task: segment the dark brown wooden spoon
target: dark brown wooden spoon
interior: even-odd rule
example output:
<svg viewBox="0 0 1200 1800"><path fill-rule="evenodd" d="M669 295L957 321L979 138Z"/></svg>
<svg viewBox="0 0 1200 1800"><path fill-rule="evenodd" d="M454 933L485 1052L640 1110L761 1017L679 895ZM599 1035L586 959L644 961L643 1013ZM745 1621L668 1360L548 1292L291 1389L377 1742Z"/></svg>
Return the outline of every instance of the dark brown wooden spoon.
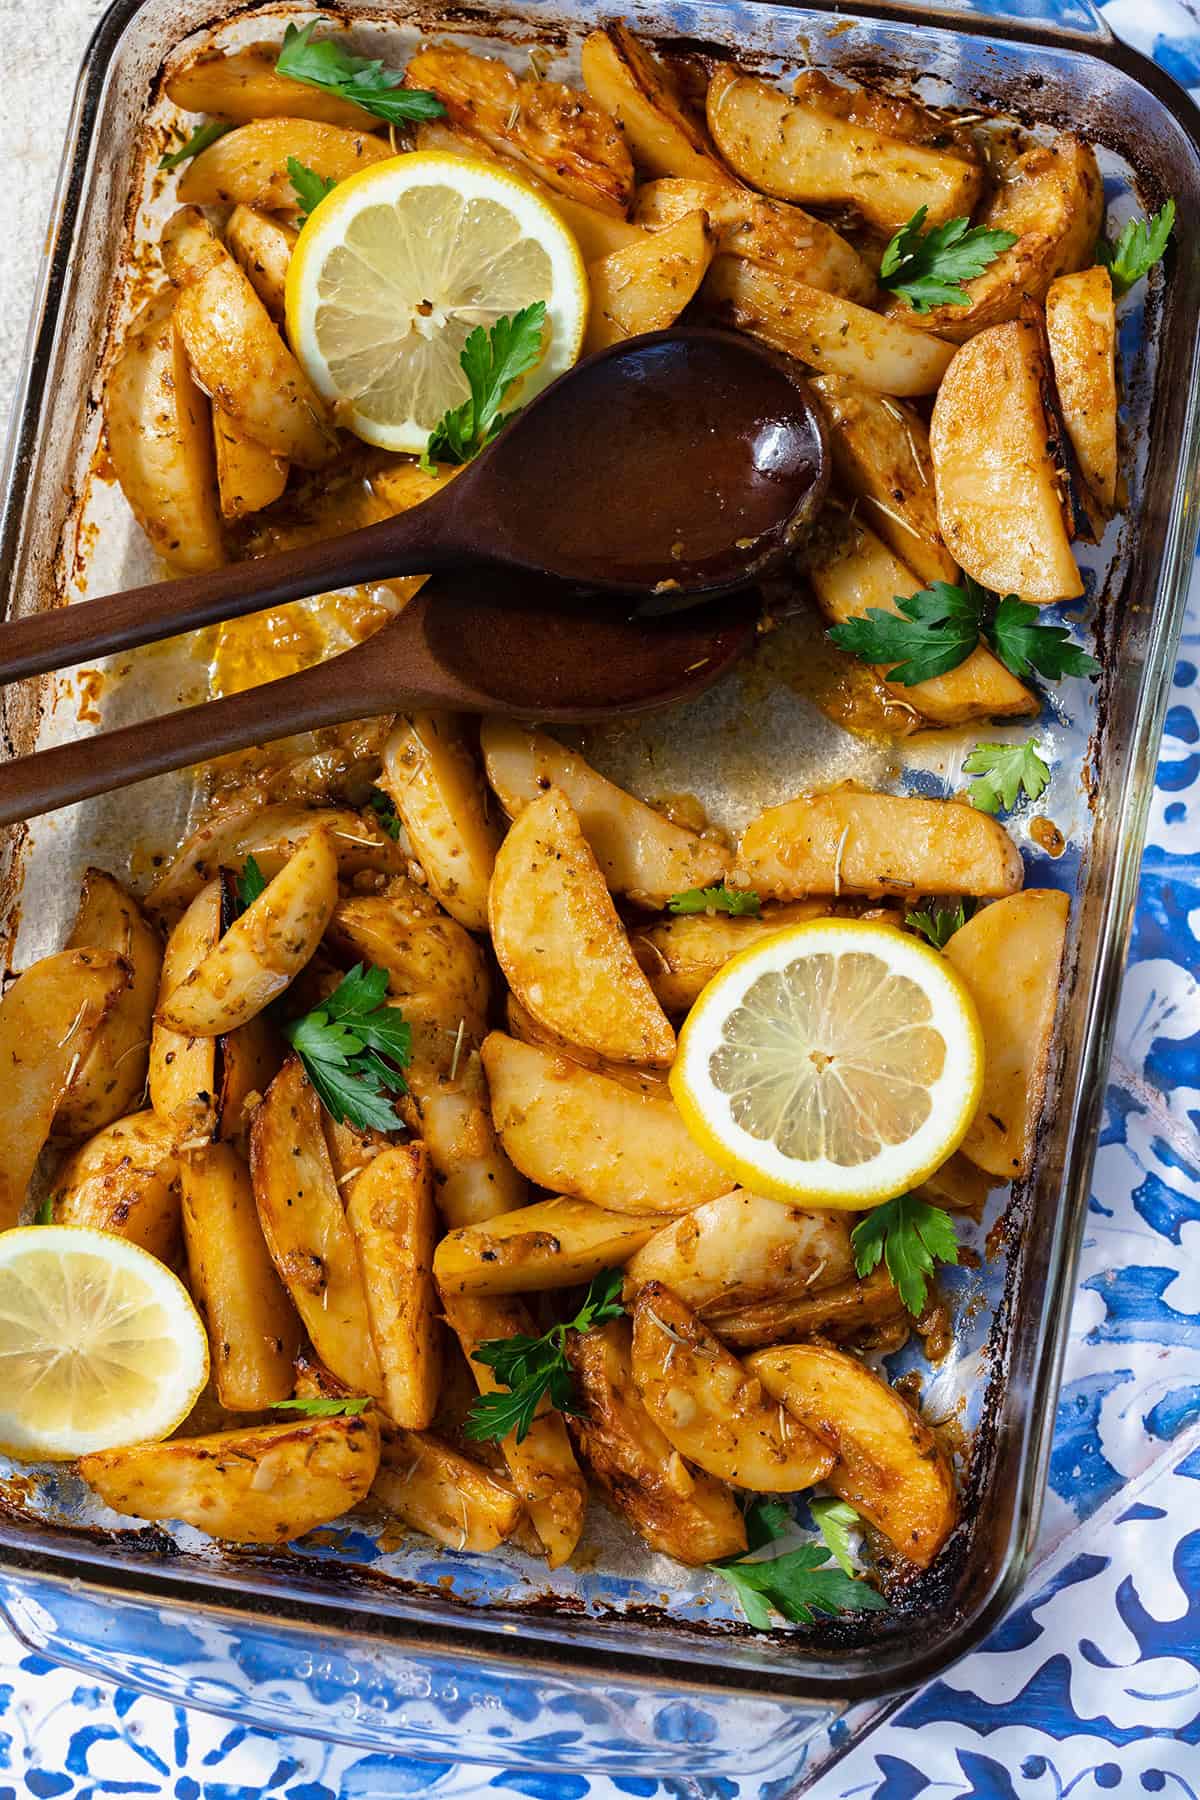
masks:
<svg viewBox="0 0 1200 1800"><path fill-rule="evenodd" d="M820 415L795 364L744 336L704 329L675 329L616 344L568 372L514 417L495 443L431 500L394 518L299 550L72 605L0 625L0 684L321 593L407 574L483 565L524 571L641 599L645 610L665 610L757 581L787 554L823 502L830 461Z"/></svg>
<svg viewBox="0 0 1200 1800"><path fill-rule="evenodd" d="M489 570L433 578L404 609L364 643L306 671L227 697L0 765L0 824L13 823L167 771L300 732L391 711L432 708L507 713L526 720L581 721L649 709L702 692L729 667L754 636L759 611L755 596L729 597L661 620L638 622L610 602L564 595L561 585L518 573Z"/></svg>

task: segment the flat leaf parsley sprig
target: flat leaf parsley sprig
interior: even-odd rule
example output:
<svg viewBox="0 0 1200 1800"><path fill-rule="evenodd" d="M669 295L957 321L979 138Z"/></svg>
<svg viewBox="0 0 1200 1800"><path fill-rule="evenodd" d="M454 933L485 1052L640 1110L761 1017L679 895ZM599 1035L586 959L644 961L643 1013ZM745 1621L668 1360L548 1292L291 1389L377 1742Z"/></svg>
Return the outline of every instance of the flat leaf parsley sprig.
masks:
<svg viewBox="0 0 1200 1800"><path fill-rule="evenodd" d="M301 224L305 224L316 206L338 185L334 177L324 178L293 155L287 158L287 170L290 182L297 201Z"/></svg>
<svg viewBox="0 0 1200 1800"><path fill-rule="evenodd" d="M705 913L721 913L731 916L759 917L761 913L760 897L754 890L730 888L722 884L706 888L694 888L671 895L668 902L670 913L678 915L689 915Z"/></svg>
<svg viewBox="0 0 1200 1800"><path fill-rule="evenodd" d="M1162 258L1174 225L1176 210L1174 199L1169 199L1159 211L1149 219L1139 216L1127 221L1114 245L1104 237L1096 244L1096 260L1108 269L1115 299L1120 298Z"/></svg>
<svg viewBox="0 0 1200 1800"><path fill-rule="evenodd" d="M619 1296L623 1282L622 1269L606 1270L592 1279L583 1302L574 1317L553 1326L538 1338L522 1334L482 1342L471 1351L472 1360L488 1366L506 1391L481 1396L468 1411L464 1427L466 1437L477 1440L501 1440L514 1431L518 1445L527 1435L543 1397L548 1395L551 1405L563 1414L577 1412L571 1371L565 1353L568 1332L585 1332L624 1315Z"/></svg>
<svg viewBox="0 0 1200 1800"><path fill-rule="evenodd" d="M951 936L965 925L969 916L974 913L974 900L959 899L956 906L952 908L937 907L931 900L927 900L923 909L905 911L904 925L923 935L936 950L944 949Z"/></svg>
<svg viewBox="0 0 1200 1800"><path fill-rule="evenodd" d="M233 129L232 123L212 120L196 127L182 145L173 151L162 154L157 167L163 171L174 171L196 156Z"/></svg>
<svg viewBox="0 0 1200 1800"><path fill-rule="evenodd" d="M335 39L328 37L314 41L312 35L321 19L315 18L301 28L288 24L276 66L277 73L357 105L393 125L442 117L446 109L433 93L403 87L404 73L386 70L381 60L358 57L346 51Z"/></svg>
<svg viewBox="0 0 1200 1800"><path fill-rule="evenodd" d="M915 313L925 314L938 305L969 306L970 298L962 284L983 274L994 260L1018 241L1016 233L971 226L968 217L957 217L924 232L927 207L921 206L887 245L880 264L879 284L904 298Z"/></svg>
<svg viewBox="0 0 1200 1800"><path fill-rule="evenodd" d="M753 1500L745 1513L749 1556L708 1565L734 1588L747 1622L757 1630L773 1629L772 1609L790 1623L812 1624L818 1614L834 1616L845 1612L886 1609L888 1602L875 1588L848 1572L848 1555L844 1561L846 1520L821 1521L816 1512L821 1503L813 1502L813 1510L826 1544L806 1544L769 1558L756 1554L786 1534L791 1524L790 1514L780 1502ZM830 1566L831 1554L841 1566ZM847 1506L844 1511L857 1518Z"/></svg>
<svg viewBox="0 0 1200 1800"><path fill-rule="evenodd" d="M285 1025L282 1032L301 1059L307 1076L333 1118L360 1130L377 1129L386 1132L404 1130L404 1124L387 1097L408 1091L402 1071L411 1058L411 1029L398 1008L387 1005L388 971L359 963L345 975L335 990L317 1007Z"/></svg>
<svg viewBox="0 0 1200 1800"><path fill-rule="evenodd" d="M1021 743L1009 744L980 743L970 752L963 764L964 772L977 778L971 784L970 801L978 809L993 814L1002 808L1012 811L1023 791L1032 800L1037 800L1050 781L1050 770L1041 753L1041 746L1031 739Z"/></svg>
<svg viewBox="0 0 1200 1800"><path fill-rule="evenodd" d="M883 1259L906 1309L915 1317L921 1314L927 1301L928 1284L936 1262L954 1265L958 1263L958 1245L954 1222L945 1211L907 1192L873 1209L852 1229L851 1244L857 1273L861 1278L871 1273Z"/></svg>
<svg viewBox="0 0 1200 1800"><path fill-rule="evenodd" d="M477 326L468 336L460 354L460 363L470 388L469 398L456 408L448 410L431 433L421 457L421 466L428 470L437 462L460 464L468 462L496 436L512 415L500 410L511 387L542 358L545 304L540 300L510 316L498 318L488 332Z"/></svg>

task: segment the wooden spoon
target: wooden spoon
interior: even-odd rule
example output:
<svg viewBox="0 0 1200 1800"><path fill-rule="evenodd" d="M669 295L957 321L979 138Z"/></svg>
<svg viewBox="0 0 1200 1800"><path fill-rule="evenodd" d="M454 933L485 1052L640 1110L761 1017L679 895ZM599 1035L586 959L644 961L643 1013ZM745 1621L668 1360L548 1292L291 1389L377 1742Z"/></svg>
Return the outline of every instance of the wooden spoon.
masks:
<svg viewBox="0 0 1200 1800"><path fill-rule="evenodd" d="M0 626L0 684L330 590L413 574L481 564L530 572L642 599L644 611L665 610L757 581L786 555L821 505L828 484L829 458L822 420L796 364L746 337L707 329L674 329L612 346L561 377L516 416L492 445L432 499L392 519L302 549L42 613Z"/></svg>

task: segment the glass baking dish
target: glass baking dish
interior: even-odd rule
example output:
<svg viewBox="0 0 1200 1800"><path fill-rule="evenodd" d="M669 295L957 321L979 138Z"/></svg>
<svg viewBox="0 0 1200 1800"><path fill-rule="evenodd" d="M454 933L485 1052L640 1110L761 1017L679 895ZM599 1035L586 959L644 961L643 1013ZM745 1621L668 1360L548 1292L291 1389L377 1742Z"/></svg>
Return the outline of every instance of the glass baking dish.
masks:
<svg viewBox="0 0 1200 1800"><path fill-rule="evenodd" d="M945 103L988 106L1044 135L1086 119L1116 216L1174 193L1182 222L1168 274L1122 318L1128 511L1084 561L1102 680L1046 711L1037 731L1054 748L1055 781L1041 802L1067 840L1055 861L1024 834L1029 882L1068 889L1075 899L1052 1079L1033 1173L1017 1192L997 1194L974 1239L981 1265L950 1274L961 1321L952 1355L933 1369L909 1348L898 1365L921 1373L926 1416L957 1422L965 1520L934 1567L896 1593L891 1611L763 1637L740 1626L718 1584L640 1551L599 1508L582 1566L550 1575L524 1557L464 1558L417 1538L395 1547L365 1518L280 1555L227 1550L184 1530L117 1528L70 1475L0 1469L0 1603L20 1636L49 1655L119 1681L269 1725L410 1753L540 1768L760 1778L798 1767L807 1741L850 1701L884 1698L934 1675L973 1644L1014 1595L1036 1533L1072 1290L1153 771L1197 529L1197 356L1200 250L1187 222L1200 215L1200 114L1160 71L1112 41L1084 0L1058 10L1058 24L1000 22L994 13L780 5L761 0L667 0L625 9L634 28L660 41L783 74L809 63ZM230 42L281 35L288 8L245 9L217 0L118 0L100 26L81 75L8 461L0 572L13 616L150 577L144 548L98 458L98 374L146 279L145 247L170 203L153 165L175 115L158 91L163 62L199 32ZM798 693L812 631L797 617L766 638L755 662L686 712L592 733L588 752L610 775L648 794L690 790L727 826L805 786L846 776L940 792L960 774L959 737L925 733L893 752L841 734ZM0 869L9 966L58 947L83 867L98 861L143 881L178 839L194 797L190 780L172 776L9 832ZM3 695L7 749L17 754L203 694L204 646L178 642L119 659L119 682L88 672ZM435 29L521 62L535 41L554 53L547 74L574 73L579 40L595 21L585 0L522 0L469 7L395 3L343 9L369 48L406 47Z"/></svg>

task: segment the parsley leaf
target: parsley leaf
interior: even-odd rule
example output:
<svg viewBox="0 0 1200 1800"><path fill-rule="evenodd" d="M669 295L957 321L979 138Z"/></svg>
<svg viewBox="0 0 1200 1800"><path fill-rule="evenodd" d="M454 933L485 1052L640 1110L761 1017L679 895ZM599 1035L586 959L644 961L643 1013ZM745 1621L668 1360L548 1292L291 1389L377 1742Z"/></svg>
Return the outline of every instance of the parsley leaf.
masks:
<svg viewBox="0 0 1200 1800"><path fill-rule="evenodd" d="M376 822L394 842L400 840L402 827L391 796L379 788L373 788L368 803L375 816Z"/></svg>
<svg viewBox="0 0 1200 1800"><path fill-rule="evenodd" d="M968 657L979 643L979 607L970 591L938 580L929 587L908 597L894 596L899 615L872 606L862 617L849 618L825 633L833 643L870 663L896 665L888 669L887 679L908 687L949 672Z"/></svg>
<svg viewBox="0 0 1200 1800"><path fill-rule="evenodd" d="M995 652L1010 670L1020 678L1036 673L1047 679L1057 680L1066 675L1086 676L1099 672L1100 665L1097 660L1070 642L1067 630L1060 626L1039 624L1039 608L1021 601L1016 595L1009 595L1000 600L986 633Z"/></svg>
<svg viewBox="0 0 1200 1800"><path fill-rule="evenodd" d="M790 1622L811 1624L817 1614L836 1615L843 1612L886 1609L888 1602L876 1589L834 1567L829 1567L830 1549L810 1543L771 1558L741 1559L709 1566L733 1585L748 1623L760 1630L772 1629L771 1607Z"/></svg>
<svg viewBox="0 0 1200 1800"><path fill-rule="evenodd" d="M786 1535L793 1525L793 1518L784 1502L757 1496L745 1507L745 1523L749 1550L753 1552Z"/></svg>
<svg viewBox="0 0 1200 1800"><path fill-rule="evenodd" d="M272 1410L278 1411L283 1410L292 1411L307 1417L329 1417L361 1414L371 1403L370 1396L294 1398L275 1403Z"/></svg>
<svg viewBox="0 0 1200 1800"><path fill-rule="evenodd" d="M295 157L290 155L287 159L287 171L298 205L301 223L306 223L315 208L338 184L335 178L325 178Z"/></svg>
<svg viewBox="0 0 1200 1800"><path fill-rule="evenodd" d="M441 100L427 91L403 88L403 73L386 70L382 62L349 54L333 37L312 41L319 17L301 28L289 23L276 64L277 73L349 101L392 124L439 118L446 112Z"/></svg>
<svg viewBox="0 0 1200 1800"><path fill-rule="evenodd" d="M870 1211L850 1233L858 1276L870 1275L883 1257L905 1307L915 1317L923 1310L935 1261L957 1264L958 1246L953 1220L944 1210L905 1193Z"/></svg>
<svg viewBox="0 0 1200 1800"><path fill-rule="evenodd" d="M243 911L252 905L265 890L268 884L255 857L251 855L247 859L236 882L237 899Z"/></svg>
<svg viewBox="0 0 1200 1800"><path fill-rule="evenodd" d="M609 1269L594 1277L574 1318L555 1325L536 1339L522 1334L480 1343L471 1353L472 1359L492 1369L497 1382L510 1391L482 1395L472 1406L463 1425L466 1437L477 1440L500 1440L515 1431L517 1444L526 1438L543 1397L548 1395L552 1406L563 1413L576 1412L573 1382L565 1351L567 1332L584 1332L624 1315L620 1297L624 1271Z"/></svg>
<svg viewBox="0 0 1200 1800"><path fill-rule="evenodd" d="M1018 241L1015 233L971 226L968 217L958 217L923 232L927 209L922 205L887 245L880 265L879 284L903 297L914 311L922 315L941 303L965 307L971 302L961 283L981 275L996 258Z"/></svg>
<svg viewBox="0 0 1200 1800"><path fill-rule="evenodd" d="M54 1208L52 1196L47 1196L39 1205L35 1214L34 1221L35 1225L52 1225L54 1221Z"/></svg>
<svg viewBox="0 0 1200 1800"><path fill-rule="evenodd" d="M753 889L732 889L719 885L707 888L695 888L672 894L667 905L673 914L697 914L712 910L734 916L759 917L761 910L760 897Z"/></svg>
<svg viewBox="0 0 1200 1800"><path fill-rule="evenodd" d="M158 169L171 172L200 153L232 129L232 123L211 120L195 128L185 142L177 150L164 154L159 160Z"/></svg>
<svg viewBox="0 0 1200 1800"><path fill-rule="evenodd" d="M829 1551L844 1572L853 1577L855 1573L849 1545L849 1531L861 1523L858 1513L846 1502L835 1497L813 1499L810 1503L810 1511Z"/></svg>
<svg viewBox="0 0 1200 1800"><path fill-rule="evenodd" d="M1040 752L1040 746L1032 740L1019 744L979 744L970 752L963 765L965 773L980 777L972 785L970 793L971 804L980 810L993 814L1002 807L1010 812L1018 801L1022 788L1031 800L1036 800L1050 781L1050 771Z"/></svg>
<svg viewBox="0 0 1200 1800"><path fill-rule="evenodd" d="M401 1071L411 1057L411 1029L398 1008L387 1005L388 974L383 968L365 969L361 963L353 967L323 1004L284 1026L284 1034L302 1060L307 1076L332 1117L359 1129L403 1130L403 1123L385 1096L408 1091Z"/></svg>
<svg viewBox="0 0 1200 1800"><path fill-rule="evenodd" d="M1159 211L1148 220L1140 216L1126 222L1115 244L1103 238L1096 244L1096 260L1108 269L1115 297L1120 299L1163 255L1175 221L1175 201L1170 198Z"/></svg>
<svg viewBox="0 0 1200 1800"><path fill-rule="evenodd" d="M498 318L488 332L480 325L469 334L460 354L460 364L470 387L470 397L457 408L448 410L430 435L421 457L422 467L428 469L437 461L460 464L471 460L502 428L509 416L500 411L504 398L517 380L541 360L545 305L540 300L510 316Z"/></svg>
<svg viewBox="0 0 1200 1800"><path fill-rule="evenodd" d="M967 922L967 901L960 899L954 909L936 907L930 900L922 910L906 912L904 922L907 927L923 934L935 949L943 949L951 936ZM972 912L975 906L973 900L970 904Z"/></svg>

